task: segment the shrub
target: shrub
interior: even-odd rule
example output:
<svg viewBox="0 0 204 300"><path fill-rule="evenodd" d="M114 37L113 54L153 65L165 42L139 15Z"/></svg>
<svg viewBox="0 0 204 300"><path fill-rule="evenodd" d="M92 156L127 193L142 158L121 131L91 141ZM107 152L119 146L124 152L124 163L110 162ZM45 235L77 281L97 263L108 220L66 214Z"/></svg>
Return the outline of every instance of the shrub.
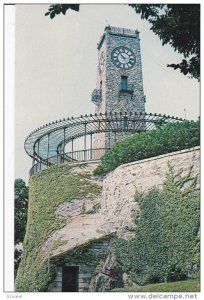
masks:
<svg viewBox="0 0 204 300"><path fill-rule="evenodd" d="M102 175L107 173L113 170L120 165L126 163L130 162L144 159L160 155L193 147L200 145L200 126L199 121L186 121L180 122L173 123L157 129L139 134L137 134L117 143L113 146L111 150L106 153L102 158L101 164L94 170L94 175Z"/></svg>
<svg viewBox="0 0 204 300"><path fill-rule="evenodd" d="M136 220L137 228L135 238L128 241L121 239L116 239L115 244L117 258L124 271L131 275L133 281L141 285L152 283L181 280L193 276L199 269L199 192L196 186L196 178L191 177L191 169L188 175L184 176L175 175L171 166L162 190L155 188L151 189L147 194L136 193L135 199L139 203L141 212L139 216Z"/></svg>

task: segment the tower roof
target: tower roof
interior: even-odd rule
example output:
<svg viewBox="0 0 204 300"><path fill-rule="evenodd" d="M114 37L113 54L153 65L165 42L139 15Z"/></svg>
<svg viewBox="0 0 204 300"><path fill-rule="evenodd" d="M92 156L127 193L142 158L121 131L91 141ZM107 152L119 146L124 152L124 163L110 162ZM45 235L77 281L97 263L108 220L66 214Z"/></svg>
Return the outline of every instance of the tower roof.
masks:
<svg viewBox="0 0 204 300"><path fill-rule="evenodd" d="M105 31L109 32L110 34L114 34L128 36L133 36L137 37L135 36L139 33L137 29L136 30L124 28L122 27L117 27L108 25L108 26L105 27Z"/></svg>
<svg viewBox="0 0 204 300"><path fill-rule="evenodd" d="M122 27L117 27L109 25L107 25L104 30L104 32L100 39L98 44L97 45L98 50L101 46L107 33L113 35L118 35L127 37L131 37L135 38L139 36L139 32L136 28L136 30L124 28Z"/></svg>

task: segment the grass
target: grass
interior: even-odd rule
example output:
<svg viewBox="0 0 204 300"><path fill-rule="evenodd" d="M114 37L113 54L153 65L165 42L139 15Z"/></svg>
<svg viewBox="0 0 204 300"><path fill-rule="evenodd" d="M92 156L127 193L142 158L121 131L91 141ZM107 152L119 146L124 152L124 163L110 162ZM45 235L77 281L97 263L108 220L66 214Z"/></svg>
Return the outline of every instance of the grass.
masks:
<svg viewBox="0 0 204 300"><path fill-rule="evenodd" d="M123 288L111 290L114 292L199 292L200 290L200 283L199 279L194 279L190 280L181 281L166 283L152 284L141 286L136 285L128 288Z"/></svg>

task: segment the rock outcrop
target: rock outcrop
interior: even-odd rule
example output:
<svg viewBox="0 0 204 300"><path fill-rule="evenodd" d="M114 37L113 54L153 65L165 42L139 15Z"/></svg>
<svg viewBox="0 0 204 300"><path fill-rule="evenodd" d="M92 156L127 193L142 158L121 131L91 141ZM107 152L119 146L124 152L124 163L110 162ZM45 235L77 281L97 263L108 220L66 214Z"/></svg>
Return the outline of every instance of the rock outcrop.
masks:
<svg viewBox="0 0 204 300"><path fill-rule="evenodd" d="M100 292L109 291L115 288L120 288L124 287L123 278L123 274L122 270L118 264L116 258L114 251L114 247L112 245L112 241L111 243L110 241L108 254L104 264L101 266L101 270L92 278L90 283L89 290L90 291Z"/></svg>

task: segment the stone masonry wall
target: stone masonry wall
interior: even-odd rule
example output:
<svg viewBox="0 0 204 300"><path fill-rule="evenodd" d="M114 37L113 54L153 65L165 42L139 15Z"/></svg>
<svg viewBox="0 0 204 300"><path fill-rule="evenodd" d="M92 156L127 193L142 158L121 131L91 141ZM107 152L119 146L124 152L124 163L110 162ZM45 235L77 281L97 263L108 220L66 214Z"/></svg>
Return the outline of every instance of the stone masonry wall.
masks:
<svg viewBox="0 0 204 300"><path fill-rule="evenodd" d="M185 150L139 161L134 162L119 166L118 168L107 175L103 182L103 187L101 209L101 214L104 215L104 224L102 227L104 231L111 232L116 231L118 236L131 237L132 233L127 229L134 227L134 218L139 209L138 203L135 202L134 195L136 190L146 192L154 186L160 187L164 182L168 168L168 163L174 166L175 172L176 172L182 169L185 175L189 170L190 166L193 166L193 174L198 176L198 182L200 179L200 150L198 146L195 149Z"/></svg>
<svg viewBox="0 0 204 300"><path fill-rule="evenodd" d="M136 190L146 192L151 188L155 186L161 187L166 177L169 162L174 168L175 172L183 170L183 174L187 174L192 166L193 176L198 175L198 186L200 182L200 147L196 148L180 151L122 165L107 175L104 179L98 178L91 174L96 167L97 163L92 164L90 163L81 168L76 166L72 171L90 175L90 180L102 185L102 192L95 199L84 199L70 202L59 205L56 211L56 215L61 215L67 219L66 225L62 228L54 232L51 235L41 248L41 253L51 253L50 258L74 249L91 241L95 240L95 245L89 250L96 252L108 248L108 243L99 244L97 240L113 234L126 239L134 237L135 233L131 230L135 227L135 217L139 211L139 204L135 202L134 197ZM103 278L107 283L107 291L110 282L114 282L114 278L110 277L106 271L105 263L100 274L92 280L92 274L94 271L88 264L85 265L73 260L73 265L79 266L79 291L96 291L99 281ZM59 266L57 275L51 287L52 291L61 291L62 270ZM52 249L52 245L55 240L62 240L65 242L56 249ZM115 268L115 262L111 260L111 264L108 264L108 268Z"/></svg>
<svg viewBox="0 0 204 300"><path fill-rule="evenodd" d="M56 210L56 215L60 214L67 219L67 224L61 229L53 233L45 243L42 249L43 252L48 251L54 240L64 239L67 243L52 251L52 255L54 256L67 251L94 239L98 239L108 234L113 233L124 238L130 238L134 235L131 230L135 225L135 217L139 210L139 204L135 202L134 197L136 190L146 192L154 186L160 187L164 182L168 168L168 163L174 166L175 171L183 170L184 174L188 172L190 167L193 166L193 174L198 176L198 182L200 179L200 150L198 146L197 148L176 152L126 164L120 166L105 177L102 182L92 175L90 180L98 182L102 187L102 193L94 199L86 201L74 201L60 205ZM97 163L91 164L91 163L82 169L79 168L79 172L90 173L96 168ZM86 211L94 211L90 214L87 214Z"/></svg>
<svg viewBox="0 0 204 300"><path fill-rule="evenodd" d="M105 29L104 38L98 53L98 59L100 63L101 54L104 53L105 57L105 62L103 70L97 72L97 81L96 88L101 91L101 100L96 103L96 113L115 112L119 113L121 112L125 113L136 112L145 112L145 104L146 100L144 95L143 86L142 68L140 46L139 32L138 31L115 27L110 27ZM122 69L115 66L111 58L111 54L114 48L124 46L132 50L136 58L136 63L131 69ZM100 133L94 139L94 148L110 148L115 142L114 133L109 137L109 133ZM133 85L133 93L123 92L121 94L121 76L127 76L127 83ZM126 133L122 133L118 136L118 140L122 140L131 134Z"/></svg>
<svg viewBox="0 0 204 300"><path fill-rule="evenodd" d="M107 58L106 66L107 70L106 77L106 111L109 112L128 112L132 111L137 112L145 112L145 99L143 90L143 86L142 69L140 47L139 32L133 37L121 36L109 34L107 37ZM127 70L121 69L116 67L113 63L111 59L111 54L114 49L119 46L124 46L130 48L134 52L136 59L136 63L131 69ZM128 84L133 84L134 88L134 92L131 96L126 93L120 95L121 76L128 76Z"/></svg>

